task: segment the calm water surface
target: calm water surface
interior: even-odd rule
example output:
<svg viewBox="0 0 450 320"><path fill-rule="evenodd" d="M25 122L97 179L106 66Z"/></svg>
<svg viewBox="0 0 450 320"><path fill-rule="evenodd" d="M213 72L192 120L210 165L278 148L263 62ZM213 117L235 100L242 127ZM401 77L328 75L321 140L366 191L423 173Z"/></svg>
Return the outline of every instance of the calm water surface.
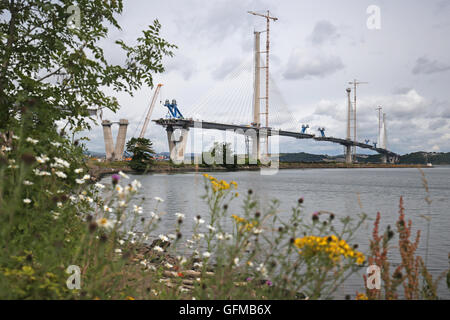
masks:
<svg viewBox="0 0 450 320"><path fill-rule="evenodd" d="M438 275L449 267L450 238L450 167L424 168L432 202L429 207L425 200L426 194L419 170L413 168L367 169L304 169L281 170L276 175L264 176L256 171L222 172L211 173L219 179L234 180L239 184L238 191L244 193L249 189L253 189L262 208L268 205L272 198L280 201L279 214L288 216L291 208L295 205L299 197L305 197L303 213L308 214L321 210L334 212L339 217L348 215L354 216L363 211L374 220L378 210L381 214L382 231L388 225L394 227L398 214L399 197L403 196L407 219L413 219L413 230L422 229L422 235L418 252L425 256L427 222L421 215L431 215L432 219L430 227L428 265L433 275ZM181 212L186 215L185 234L192 229L189 225L197 214L207 217L207 208L200 196L204 194L203 176L199 173L131 175L130 179L139 179L143 186L139 197L146 197L143 206L147 213L155 207L155 195L166 200L159 205L159 210L169 213L162 219L158 233L172 233L176 221L175 212ZM363 271L349 279L335 296L341 298L348 294L354 295L356 290L364 293L364 284L362 279ZM362 251L366 252L373 225L372 219L360 229L355 239ZM443 280L438 290L441 297L449 300L450 294ZM239 213L242 197L238 197L230 207L230 212ZM399 262L399 256L395 254L389 257L394 264ZM107 184L111 178L105 177L102 182ZM390 244L397 246L397 237Z"/></svg>

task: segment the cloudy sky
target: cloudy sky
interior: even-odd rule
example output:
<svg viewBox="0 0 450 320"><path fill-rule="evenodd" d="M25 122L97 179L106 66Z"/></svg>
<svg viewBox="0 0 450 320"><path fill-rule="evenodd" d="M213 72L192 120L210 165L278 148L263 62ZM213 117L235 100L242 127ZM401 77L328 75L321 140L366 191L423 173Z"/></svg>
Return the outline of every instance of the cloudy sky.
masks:
<svg viewBox="0 0 450 320"><path fill-rule="evenodd" d="M247 14L249 10L260 12L268 10L280 20L271 24L271 92L270 127L300 130L302 123L308 123L316 135L318 126L325 126L327 136L346 137L346 89L353 78L368 82L358 87L358 138L376 140L377 132L377 106L382 106L387 118L388 148L401 154L418 150L450 152L450 41L450 0L413 1L399 0L341 0L294 1L218 0L125 0L124 13L118 18L123 30L114 30L102 44L112 62L121 63L122 56L113 43L117 38L132 43L155 18L162 24L162 36L178 46L174 58L165 58L166 73L155 76L155 83L164 83L160 99L177 99L181 112L185 115L204 119L246 123L250 122L253 81L252 69L253 30L265 30L265 19ZM138 134L153 92L152 88L143 87L132 97L112 92L119 100L122 108L115 114L105 111L102 118L116 121L121 118L129 119L128 138ZM286 138L281 140L280 151L340 154L344 150L338 145ZM151 123L146 135L154 142L156 152L168 151L167 140L164 129ZM101 126L94 126L92 131L84 134L92 140L86 143L91 151L105 152ZM366 22L372 15L367 10L373 4L380 9L380 29L369 29ZM164 117L167 111L158 100L152 119Z"/></svg>

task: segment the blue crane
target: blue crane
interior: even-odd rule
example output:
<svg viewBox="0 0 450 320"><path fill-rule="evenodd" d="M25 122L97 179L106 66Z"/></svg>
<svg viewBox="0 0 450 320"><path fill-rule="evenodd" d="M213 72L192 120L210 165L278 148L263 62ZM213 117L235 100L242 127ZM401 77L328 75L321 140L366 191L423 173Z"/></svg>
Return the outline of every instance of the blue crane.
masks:
<svg viewBox="0 0 450 320"><path fill-rule="evenodd" d="M320 132L323 138L324 136L325 138L325 128L324 127L320 128L319 126L318 131L320 131Z"/></svg>
<svg viewBox="0 0 450 320"><path fill-rule="evenodd" d="M308 124L304 125L303 123L301 133L304 133L302 134L306 133L306 131L309 127L309 125Z"/></svg>
<svg viewBox="0 0 450 320"><path fill-rule="evenodd" d="M365 139L365 144L369 144L370 140L369 139Z"/></svg>
<svg viewBox="0 0 450 320"><path fill-rule="evenodd" d="M177 103L175 99L173 99L171 104L170 102L169 104L169 100L166 100L164 106L166 106L168 109L169 117L177 119L182 119L184 118L177 106Z"/></svg>
<svg viewBox="0 0 450 320"><path fill-rule="evenodd" d="M373 142L374 147L377 148L377 142Z"/></svg>

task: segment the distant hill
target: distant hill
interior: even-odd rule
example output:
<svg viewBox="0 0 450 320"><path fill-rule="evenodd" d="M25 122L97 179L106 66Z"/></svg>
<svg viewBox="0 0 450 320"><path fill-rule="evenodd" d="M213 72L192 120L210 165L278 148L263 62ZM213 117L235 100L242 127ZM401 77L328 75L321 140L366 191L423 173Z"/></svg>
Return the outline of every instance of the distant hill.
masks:
<svg viewBox="0 0 450 320"><path fill-rule="evenodd" d="M450 152L445 153L429 152L425 152L421 151L407 154L401 156L399 163L404 164L422 164L431 163L435 165L439 165L450 164Z"/></svg>
<svg viewBox="0 0 450 320"><path fill-rule="evenodd" d="M324 161L329 158L327 155L321 155L311 154L303 152L299 152L301 153L288 153L280 154L279 159L282 162L320 162Z"/></svg>

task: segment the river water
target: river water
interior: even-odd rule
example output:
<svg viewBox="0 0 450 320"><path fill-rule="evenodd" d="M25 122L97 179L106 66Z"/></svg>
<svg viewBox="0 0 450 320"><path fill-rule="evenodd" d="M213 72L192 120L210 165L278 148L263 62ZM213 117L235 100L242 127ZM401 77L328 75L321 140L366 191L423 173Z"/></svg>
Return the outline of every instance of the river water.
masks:
<svg viewBox="0 0 450 320"><path fill-rule="evenodd" d="M229 181L234 180L239 184L238 191L244 193L249 189L253 189L259 200L259 204L262 208L268 205L271 198L280 200L279 213L288 215L300 196L304 197L303 212L308 215L316 211L332 211L337 217L354 216L364 211L372 220L363 225L356 235L355 242L359 244L359 250L366 252L377 212L381 212L381 231L389 224L395 229L395 223L398 217L399 198L403 195L406 218L413 220L413 230L422 229L422 234L418 253L425 257L427 222L421 215L431 215L429 239L428 268L435 277L449 268L450 238L450 165L423 169L428 183L430 197L432 201L430 205L423 199L427 196L419 170L414 168L340 169L292 169L280 170L276 175L261 175L259 171L215 172L211 174L219 179ZM160 228L155 234L172 232L176 221L175 212L182 212L187 216L184 233L187 237L195 216L199 214L207 219L207 206L200 197L204 194L204 187L202 173L130 175L130 179L138 179L143 185L139 199L144 196L144 216L155 207L155 195L166 200L158 206L158 210L169 213L161 220ZM342 298L347 294L354 296L356 290L364 293L364 283L362 277L364 269L360 273L349 278L336 294L336 298ZM438 292L441 298L450 299L450 293L446 286L444 277L440 282ZM233 201L230 209L238 214L242 201L242 196ZM392 251L398 252L397 237L391 241ZM394 265L399 262L399 255L391 254L390 259ZM101 182L108 183L111 178L105 177Z"/></svg>

